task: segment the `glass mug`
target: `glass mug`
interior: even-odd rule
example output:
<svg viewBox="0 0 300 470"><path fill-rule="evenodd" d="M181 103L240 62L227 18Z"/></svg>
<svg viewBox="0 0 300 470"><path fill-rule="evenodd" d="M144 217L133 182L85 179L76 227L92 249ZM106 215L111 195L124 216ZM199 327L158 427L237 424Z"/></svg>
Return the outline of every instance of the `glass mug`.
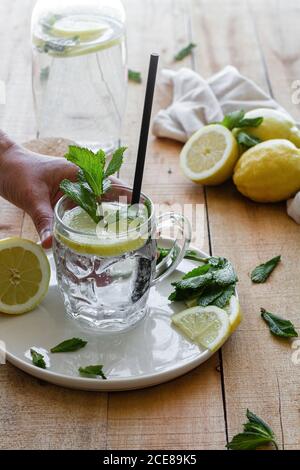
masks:
<svg viewBox="0 0 300 470"><path fill-rule="evenodd" d="M63 298L66 312L82 326L98 332L120 332L130 329L147 314L147 303L151 286L161 281L171 274L182 260L191 240L191 229L189 221L181 215L171 212L155 217L153 202L142 193L140 204L147 208L147 215L139 227L129 227L110 243L110 239L101 242L96 233L70 228L63 219L76 205L65 196L56 205L55 212L53 249L56 266L58 286ZM167 228L177 233L171 241L171 252L157 265L157 236ZM131 199L132 189L114 184L101 201L111 203Z"/></svg>

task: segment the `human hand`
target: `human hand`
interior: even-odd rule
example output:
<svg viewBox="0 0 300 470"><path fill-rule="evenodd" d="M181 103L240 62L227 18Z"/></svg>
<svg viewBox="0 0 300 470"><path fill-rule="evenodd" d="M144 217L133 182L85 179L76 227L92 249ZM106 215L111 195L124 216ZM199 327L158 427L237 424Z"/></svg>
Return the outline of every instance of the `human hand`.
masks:
<svg viewBox="0 0 300 470"><path fill-rule="evenodd" d="M63 158L45 156L30 151L16 144L9 142L8 144L0 146L0 195L28 213L31 217L39 234L43 247L48 249L52 243L53 207L62 195L59 188L61 181L66 178L72 180L76 179L78 168Z"/></svg>

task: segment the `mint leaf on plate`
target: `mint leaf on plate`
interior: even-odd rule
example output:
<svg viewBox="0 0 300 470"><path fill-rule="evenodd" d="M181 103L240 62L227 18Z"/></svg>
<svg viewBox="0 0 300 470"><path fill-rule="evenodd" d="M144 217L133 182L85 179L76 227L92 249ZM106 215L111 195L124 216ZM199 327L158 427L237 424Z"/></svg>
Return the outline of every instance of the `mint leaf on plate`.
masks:
<svg viewBox="0 0 300 470"><path fill-rule="evenodd" d="M187 56L191 54L192 50L196 47L196 44L192 43L189 44L178 52L175 56L174 59L176 61L180 61L187 57Z"/></svg>
<svg viewBox="0 0 300 470"><path fill-rule="evenodd" d="M279 255L262 264L258 266L253 270L251 274L251 278L252 282L257 283L263 283L265 282L281 260L281 256Z"/></svg>
<svg viewBox="0 0 300 470"><path fill-rule="evenodd" d="M85 367L81 367L78 369L80 374L80 375L91 378L97 378L98 376L105 380L106 379L107 379L103 372L103 365L92 365Z"/></svg>
<svg viewBox="0 0 300 470"><path fill-rule="evenodd" d="M249 421L243 425L244 431L234 436L232 440L228 443L226 447L233 450L254 450L263 445L267 444L272 443L278 451L278 446L276 442L274 433L267 423L253 413L247 409L246 415Z"/></svg>
<svg viewBox="0 0 300 470"><path fill-rule="evenodd" d="M86 346L87 345L87 341L85 341L79 338L72 338L62 342L56 346L50 349L51 353L55 353L72 352L76 351Z"/></svg>
<svg viewBox="0 0 300 470"><path fill-rule="evenodd" d="M298 334L294 327L293 323L288 320L286 320L271 313L262 308L261 311L261 315L264 320L268 325L271 333L276 336L284 338L298 337Z"/></svg>
<svg viewBox="0 0 300 470"><path fill-rule="evenodd" d="M32 363L37 367L44 369L46 369L46 364L44 358L44 356L33 349L30 349L31 359L32 357Z"/></svg>

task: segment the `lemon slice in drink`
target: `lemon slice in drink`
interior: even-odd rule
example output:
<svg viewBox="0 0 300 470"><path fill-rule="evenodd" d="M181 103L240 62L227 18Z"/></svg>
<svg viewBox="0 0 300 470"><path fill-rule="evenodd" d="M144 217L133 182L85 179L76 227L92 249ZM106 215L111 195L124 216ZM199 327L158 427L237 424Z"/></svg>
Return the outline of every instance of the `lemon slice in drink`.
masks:
<svg viewBox="0 0 300 470"><path fill-rule="evenodd" d="M180 164L183 171L188 178L195 182L200 184L213 185L221 184L232 176L234 167L239 156L238 145L236 140L232 133L228 129L221 125L217 124L212 124L202 128L191 137L182 149L180 157Z"/></svg>
<svg viewBox="0 0 300 470"><path fill-rule="evenodd" d="M66 16L59 19L55 22L51 30L52 35L59 37L66 38L78 37L82 41L90 41L95 39L99 37L105 33L109 28L107 23L94 16L82 15L69 15L71 16Z"/></svg>
<svg viewBox="0 0 300 470"><path fill-rule="evenodd" d="M172 322L189 339L200 346L207 348L213 352L220 348L229 336L231 331L229 317L226 311L214 306L203 307L197 306L183 311L172 316Z"/></svg>
<svg viewBox="0 0 300 470"><path fill-rule="evenodd" d="M50 267L49 262L42 248L33 242L19 238L8 238L0 241L0 312L8 314L22 314L31 311L42 301L48 290L50 279Z"/></svg>
<svg viewBox="0 0 300 470"><path fill-rule="evenodd" d="M70 233L68 237L59 233L56 229L55 236L63 243L76 252L84 254L97 255L106 257L122 255L127 252L134 251L142 247L145 243L147 239L147 227L139 229L146 222L147 218L146 212L142 214L132 221L128 221L127 216L127 206L113 203L102 203L102 209L106 215L104 220L97 225L82 208L77 207L65 213L63 218L63 222L68 228ZM118 210L120 214L116 220L114 216Z"/></svg>

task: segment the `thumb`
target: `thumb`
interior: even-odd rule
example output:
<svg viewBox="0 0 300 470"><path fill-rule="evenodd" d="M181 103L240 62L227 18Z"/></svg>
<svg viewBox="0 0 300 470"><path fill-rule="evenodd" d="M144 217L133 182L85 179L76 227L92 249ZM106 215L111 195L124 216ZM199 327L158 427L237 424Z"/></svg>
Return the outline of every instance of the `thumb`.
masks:
<svg viewBox="0 0 300 470"><path fill-rule="evenodd" d="M30 213L31 216L40 238L43 247L47 249L51 247L52 243L52 238L53 216L53 210L51 206L50 199L47 200L39 201L34 209Z"/></svg>

